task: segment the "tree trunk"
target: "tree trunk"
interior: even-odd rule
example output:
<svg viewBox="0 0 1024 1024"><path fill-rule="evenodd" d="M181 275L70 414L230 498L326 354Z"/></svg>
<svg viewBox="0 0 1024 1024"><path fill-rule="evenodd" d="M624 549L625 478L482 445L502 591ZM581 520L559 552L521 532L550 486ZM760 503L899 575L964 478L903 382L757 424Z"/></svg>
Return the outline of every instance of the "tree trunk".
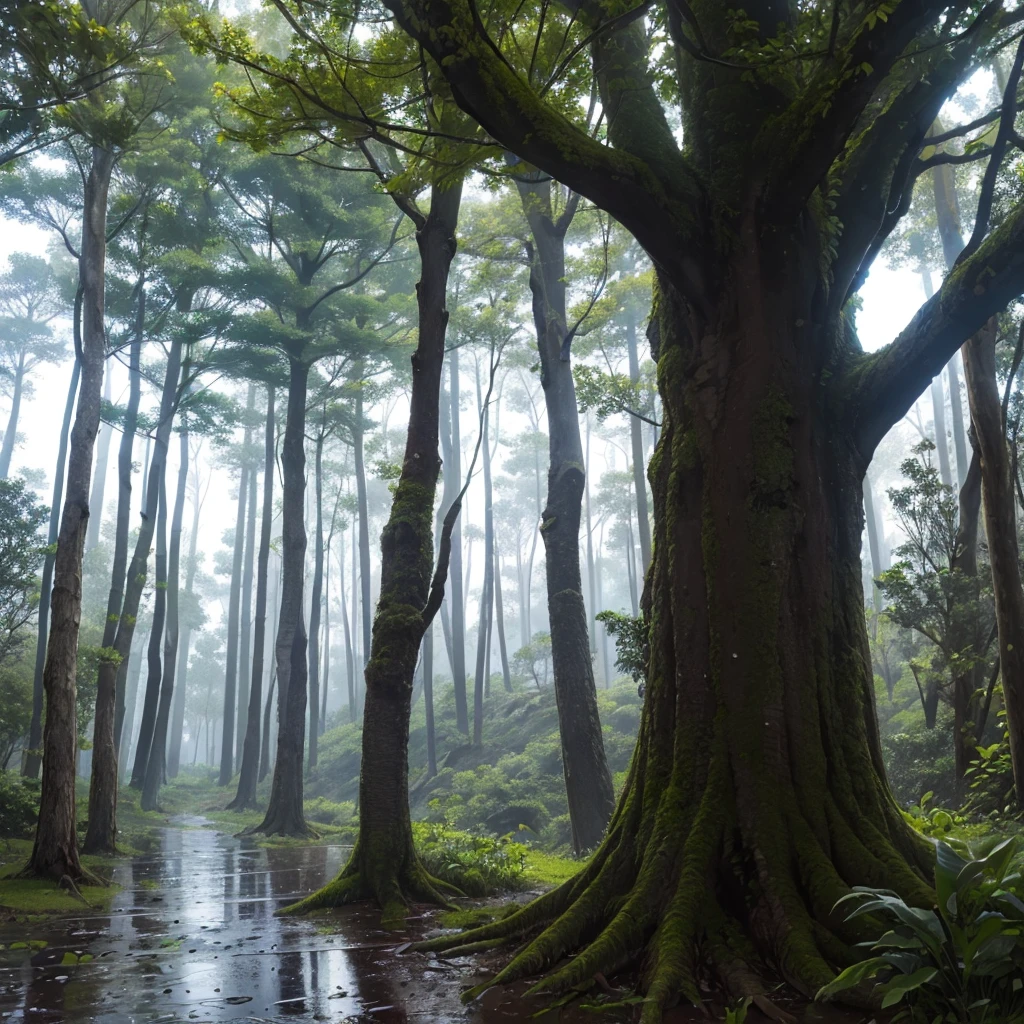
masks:
<svg viewBox="0 0 1024 1024"><path fill-rule="evenodd" d="M481 449L483 465L484 501L484 576L480 602L474 694L473 744L478 745L482 744L483 711L485 683L489 682L489 639L493 610L494 578L494 539L490 450L489 409L483 409L483 436ZM478 365L476 386L478 407L482 404Z"/></svg>
<svg viewBox="0 0 1024 1024"><path fill-rule="evenodd" d="M275 646L279 699L279 716L277 750L269 805L264 820L250 831L254 833L308 836L311 832L303 816L303 766L305 719L307 704L307 638L303 614L304 598L304 564L307 541L304 516L305 476L304 436L309 365L291 357L286 423L281 455L283 479L282 530L282 576L280 616Z"/></svg>
<svg viewBox="0 0 1024 1024"><path fill-rule="evenodd" d="M167 571L167 601L163 659L163 674L155 728L144 775L141 803L142 810L156 810L160 786L165 782L167 743L178 655L179 633L179 582L182 523L188 473L189 454L187 429L181 429L179 441L179 468L170 531Z"/></svg>
<svg viewBox="0 0 1024 1024"><path fill-rule="evenodd" d="M82 319L80 352L81 382L74 426L71 433L65 497L54 564L54 583L51 601L51 621L43 680L47 710L43 736L43 766L39 818L33 850L26 870L27 874L77 880L86 876L79 860L75 827L75 764L77 748L76 679L78 644L82 602L82 560L89 515L88 501L95 440L98 431L106 345L104 317L107 193L114 162L113 153L94 145L83 196L83 224L79 277Z"/></svg>
<svg viewBox="0 0 1024 1024"><path fill-rule="evenodd" d="M660 323L659 386L664 407L662 432L650 470L655 512L654 554L643 603L650 644L646 692L636 750L622 797L603 843L578 876L494 925L425 944L432 948L533 937L494 981L504 983L554 967L537 990L562 993L621 963L628 950L645 949L643 1022L657 1021L665 1002L680 995L700 1005L698 942L732 994L760 992L748 962L759 954L798 990L810 996L835 975L830 965L849 961L857 933L832 907L854 885L893 888L916 906L932 906L930 846L906 826L886 786L874 708L861 579L862 479L867 457L857 450L842 402L822 402L820 378L805 367L830 346L818 331L793 330L794 321L812 322L806 301L792 292L794 269L781 270L761 252L733 269L727 279L742 283L742 293L723 295L704 318L662 284L656 307ZM701 339L713 336L717 344L704 350ZM747 953L734 952L740 934Z"/></svg>
<svg viewBox="0 0 1024 1024"><path fill-rule="evenodd" d="M419 314L418 346L412 358L412 388L406 450L389 518L381 537L381 595L374 622L373 645L366 671L367 684L359 794L359 834L349 862L337 879L293 908L300 911L373 896L383 909L385 921L402 917L407 898L440 902L439 885L422 867L413 848L408 799L408 741L413 681L421 642L438 604L448 567L440 564L432 587L433 549L433 507L440 462L438 455L440 388L448 314L445 303L448 272L455 250L455 232L461 195L461 181L446 187L432 186L430 214L416 226L422 276L417 287Z"/></svg>
<svg viewBox="0 0 1024 1024"><path fill-rule="evenodd" d="M648 513L648 506L646 480L646 464L642 434L643 424L637 416L629 415L633 481L636 498L636 507L638 530L644 576L649 568L651 557L651 537ZM626 336L630 379L635 384L639 383L640 373L635 310L630 303L626 313ZM589 465L585 469L589 473Z"/></svg>
<svg viewBox="0 0 1024 1024"><path fill-rule="evenodd" d="M237 696L240 601L247 499L249 488L249 466L243 463L240 473L229 598L226 653L226 668L222 730L221 758L218 785L225 786L229 784L234 774L234 752Z"/></svg>
<svg viewBox="0 0 1024 1024"><path fill-rule="evenodd" d="M341 597L341 613L345 642L348 705L350 722L354 723L357 719L357 714L355 688L355 664L346 598L345 580L344 533L343 531L340 542L339 565L339 573Z"/></svg>
<svg viewBox="0 0 1024 1024"><path fill-rule="evenodd" d="M333 529L326 540L326 562L323 606L324 610L322 671L321 690L321 700L318 724L318 736L322 736L326 730L329 688L331 655L330 616L331 550L333 539Z"/></svg>
<svg viewBox="0 0 1024 1024"><path fill-rule="evenodd" d="M364 458L364 427L362 390L358 389L356 394L355 425L353 432L353 451L357 490L358 526L358 562L360 586L360 603L362 634L362 658L364 671L370 654L372 618L371 572L368 510ZM356 601L353 594L353 605Z"/></svg>
<svg viewBox="0 0 1024 1024"><path fill-rule="evenodd" d="M506 692L512 692L512 686L504 625L501 580L501 562L496 539L495 539L494 562L495 604L495 617L501 662L504 688Z"/></svg>
<svg viewBox="0 0 1024 1024"><path fill-rule="evenodd" d="M317 746L319 731L320 679L320 631L324 568L323 501L323 464L324 423L321 428L316 441L314 478L315 492L314 568L311 591L310 620L308 643L309 685L309 719L308 764L311 769L317 762Z"/></svg>
<svg viewBox="0 0 1024 1024"><path fill-rule="evenodd" d="M565 242L569 221L563 217L556 223L551 214L551 185L549 179L541 183L520 182L518 186L532 235L530 281L549 431L549 465L547 503L542 514L541 533L545 544L547 589L555 691L559 717L563 766L574 848L578 854L598 846L615 804L598 711L580 569L579 536L585 480L584 461L576 399L567 344Z"/></svg>
<svg viewBox="0 0 1024 1024"><path fill-rule="evenodd" d="M1017 803L1024 804L1024 591L1022 587L1016 526L1016 509L1010 461L996 377L995 351L997 326L994 320L987 329L976 334L963 346L965 375L974 436L980 456L984 516L993 582L999 645L999 669L1001 674Z"/></svg>
<svg viewBox="0 0 1024 1024"><path fill-rule="evenodd" d="M105 487L113 427L109 424L105 425L101 423L97 445L96 467L93 476L90 504L91 513L86 538L86 552L93 548L99 540L104 503ZM103 397L109 404L111 397L110 375L105 373Z"/></svg>
<svg viewBox="0 0 1024 1024"><path fill-rule="evenodd" d="M271 531L274 513L273 498L273 485L275 469L275 429L274 388L268 388L264 457L264 484L256 578L256 600L253 636L253 651L246 725L237 791L234 800L228 805L229 809L241 810L256 807L256 789L260 770L262 691L266 637L267 605ZM269 748L269 716L267 726L267 745Z"/></svg>
<svg viewBox="0 0 1024 1024"><path fill-rule="evenodd" d="M130 759L132 734L136 714L137 700L141 680L142 652L146 644L146 637L138 635L138 642L134 642L128 657L121 664L129 670L125 678L125 702L124 721L127 726L123 729L117 750L117 764L121 777L127 781L127 770ZM89 852L87 844L85 852Z"/></svg>
<svg viewBox="0 0 1024 1024"><path fill-rule="evenodd" d="M28 748L22 773L29 778L38 778L41 765L44 699L44 687L43 682L56 545L59 532L60 518L69 436L81 372L81 363L76 359L73 366L71 381L67 397L54 473L54 480L49 521L48 546L44 559L37 619L37 639L33 685L33 704L30 725Z"/></svg>
<svg viewBox="0 0 1024 1024"><path fill-rule="evenodd" d="M147 648L147 675L142 714L130 781L131 788L142 789L155 733L159 708L162 681L164 636L167 606L167 500L166 483L167 463L165 458L160 466L151 470L151 478L158 486L158 501L156 517L154 595L153 620Z"/></svg>
<svg viewBox="0 0 1024 1024"><path fill-rule="evenodd" d="M186 683L191 637L191 627L187 621L179 641L179 654L172 714L172 721L167 756L168 760L167 771L169 779L177 777L179 771L185 719ZM197 545L201 504L197 487L193 508L193 518L190 537L188 561L186 572L185 593L191 598L197 566ZM187 424L183 424L182 431L188 438Z"/></svg>
<svg viewBox="0 0 1024 1024"><path fill-rule="evenodd" d="M249 686L250 678L252 631L252 596L254 573L255 551L257 484L257 474L255 461L251 460L248 476L247 511L241 589L240 632L237 695L237 717L235 730L236 764L240 765L242 759L244 739L248 729ZM255 385L249 385L248 418L251 424L255 408ZM246 459L252 442L251 428L246 426Z"/></svg>
<svg viewBox="0 0 1024 1024"><path fill-rule="evenodd" d="M93 748L93 765L90 779L89 822L84 847L89 853L112 852L116 849L116 804L118 781L119 750L127 753L132 736L122 737L126 719L129 733L134 722L125 715L125 691L130 657L142 593L147 579L148 560L156 522L160 483L166 463L169 437L176 407L178 382L181 369L181 341L175 337L169 349L151 464L147 469L140 526L133 555L125 577L124 598L119 609L113 641L108 645L114 656L101 660L98 673ZM154 612L153 630L158 629ZM153 651L152 634L148 646ZM155 711L155 694L151 704ZM114 596L112 583L110 603Z"/></svg>
<svg viewBox="0 0 1024 1024"><path fill-rule="evenodd" d="M465 642L465 593L463 585L462 533L461 515L453 528L450 567L450 591L449 606L451 614L452 647L451 651L457 727L464 734L469 735L468 705L466 685ZM459 348L453 347L450 354L450 443L445 452L445 481L452 480L452 501L462 485L461 445Z"/></svg>
<svg viewBox="0 0 1024 1024"><path fill-rule="evenodd" d="M25 373L25 355L24 350L19 354L18 366L15 372L12 395L12 403L7 425L3 437L3 442L0 448L0 480L6 480L10 474L10 467L15 446L18 421L19 420Z"/></svg>

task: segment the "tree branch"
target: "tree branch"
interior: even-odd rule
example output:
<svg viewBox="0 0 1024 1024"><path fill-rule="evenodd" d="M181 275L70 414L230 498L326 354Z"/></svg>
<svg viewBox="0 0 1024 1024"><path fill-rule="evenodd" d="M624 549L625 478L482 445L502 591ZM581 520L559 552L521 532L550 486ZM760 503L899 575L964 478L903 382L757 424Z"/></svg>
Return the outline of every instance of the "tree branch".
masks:
<svg viewBox="0 0 1024 1024"><path fill-rule="evenodd" d="M1024 291L1024 204L1020 204L974 253L962 256L937 293L925 303L900 335L880 352L859 357L841 374L840 387L845 390L846 418L865 463L887 430L900 419L938 373L962 342Z"/></svg>

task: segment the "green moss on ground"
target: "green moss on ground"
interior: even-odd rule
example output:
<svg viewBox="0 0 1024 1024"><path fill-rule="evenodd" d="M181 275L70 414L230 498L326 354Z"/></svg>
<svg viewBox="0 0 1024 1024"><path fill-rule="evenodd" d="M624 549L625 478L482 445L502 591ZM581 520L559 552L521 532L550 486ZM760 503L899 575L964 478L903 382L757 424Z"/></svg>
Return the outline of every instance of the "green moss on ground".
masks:
<svg viewBox="0 0 1024 1024"><path fill-rule="evenodd" d="M114 898L120 890L117 885L80 887L81 899L66 889L58 888L52 881L0 877L0 913L12 913L18 915L77 915L87 911L109 912Z"/></svg>

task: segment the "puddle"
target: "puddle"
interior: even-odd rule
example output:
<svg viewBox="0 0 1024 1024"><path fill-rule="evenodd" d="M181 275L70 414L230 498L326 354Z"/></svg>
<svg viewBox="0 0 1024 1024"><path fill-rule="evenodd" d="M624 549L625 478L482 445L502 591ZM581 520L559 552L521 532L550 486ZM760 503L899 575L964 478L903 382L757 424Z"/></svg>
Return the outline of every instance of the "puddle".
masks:
<svg viewBox="0 0 1024 1024"><path fill-rule="evenodd" d="M350 1024L413 1024L529 1022L544 1005L522 999L523 985L489 992L469 1009L460 1003L460 990L484 979L479 965L469 960L430 960L419 954L396 955L394 948L413 936L379 928L379 915L367 904L344 909L331 918L331 935L310 919L274 918L274 912L333 878L349 853L349 847L266 848L201 827L202 819L190 818L161 831L154 851L116 864L114 879L122 888L109 912L28 925L0 924L0 1023L29 1021L41 1024L175 1024L179 1022L249 1022L253 1024L304 1024L313 1020ZM542 1015L541 1021L569 1023L634 1020L635 1012L597 1014L573 1009ZM707 1019L676 1010L665 1016L668 1024ZM430 922L413 916L409 925L421 933ZM838 1016L828 1021L855 1022L864 1018Z"/></svg>

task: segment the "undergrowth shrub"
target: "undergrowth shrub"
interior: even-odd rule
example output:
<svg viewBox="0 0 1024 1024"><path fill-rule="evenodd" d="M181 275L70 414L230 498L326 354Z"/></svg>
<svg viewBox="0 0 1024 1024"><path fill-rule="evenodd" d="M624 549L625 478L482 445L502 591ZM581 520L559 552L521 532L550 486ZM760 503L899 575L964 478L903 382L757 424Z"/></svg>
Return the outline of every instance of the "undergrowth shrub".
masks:
<svg viewBox="0 0 1024 1024"><path fill-rule="evenodd" d="M5 770L0 772L0 839L21 838L30 838L37 823L40 792L40 783L36 780L24 778L17 771Z"/></svg>
<svg viewBox="0 0 1024 1024"><path fill-rule="evenodd" d="M526 861L527 848L509 835L493 838L455 830L445 823L416 822L412 825L414 842L423 864L431 874L457 887L469 896L480 897L498 892L522 888Z"/></svg>

